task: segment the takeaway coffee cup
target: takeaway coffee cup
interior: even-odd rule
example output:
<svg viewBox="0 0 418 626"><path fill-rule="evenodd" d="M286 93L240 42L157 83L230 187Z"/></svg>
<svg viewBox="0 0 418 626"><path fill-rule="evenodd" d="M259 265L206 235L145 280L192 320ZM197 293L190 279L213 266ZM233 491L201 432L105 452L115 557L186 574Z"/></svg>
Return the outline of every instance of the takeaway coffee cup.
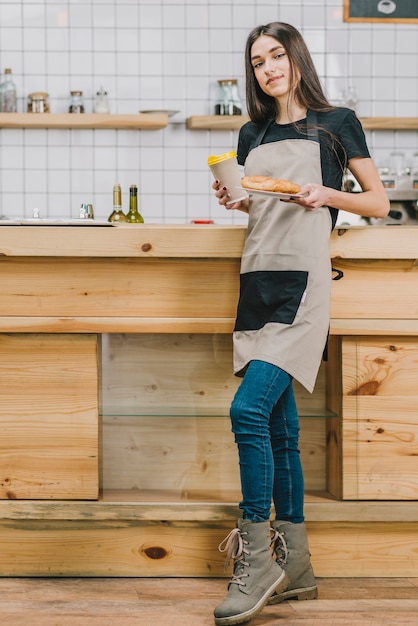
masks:
<svg viewBox="0 0 418 626"><path fill-rule="evenodd" d="M208 157L208 164L215 179L220 181L223 186L227 187L230 198L226 204L230 204L244 199L248 197L246 193L241 187L241 173L238 165L236 152L233 151L216 156L213 155Z"/></svg>

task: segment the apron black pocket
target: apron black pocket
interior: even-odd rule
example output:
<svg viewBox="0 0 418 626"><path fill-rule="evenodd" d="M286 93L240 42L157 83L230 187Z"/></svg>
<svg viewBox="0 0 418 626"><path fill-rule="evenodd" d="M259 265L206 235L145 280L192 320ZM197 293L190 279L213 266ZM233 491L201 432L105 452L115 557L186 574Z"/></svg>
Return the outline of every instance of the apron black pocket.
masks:
<svg viewBox="0 0 418 626"><path fill-rule="evenodd" d="M234 331L257 330L270 322L280 323L289 325L293 323L308 282L308 271L257 271L240 274L240 296L235 327Z"/></svg>

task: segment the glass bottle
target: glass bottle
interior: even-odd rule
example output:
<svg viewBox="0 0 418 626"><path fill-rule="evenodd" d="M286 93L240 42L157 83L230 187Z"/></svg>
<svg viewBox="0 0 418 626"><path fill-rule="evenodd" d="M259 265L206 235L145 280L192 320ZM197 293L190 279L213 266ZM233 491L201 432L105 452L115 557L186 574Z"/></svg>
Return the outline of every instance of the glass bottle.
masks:
<svg viewBox="0 0 418 626"><path fill-rule="evenodd" d="M144 219L138 210L138 206L137 185L130 185L130 191L129 210L126 216L126 221L130 223L144 223Z"/></svg>
<svg viewBox="0 0 418 626"><path fill-rule="evenodd" d="M98 114L106 114L110 113L110 110L108 100L107 93L102 86L96 94L96 96L94 108L94 112Z"/></svg>
<svg viewBox="0 0 418 626"><path fill-rule="evenodd" d="M238 81L235 79L223 79L218 81L218 92L215 104L215 115L241 115L242 111L242 105L238 87Z"/></svg>
<svg viewBox="0 0 418 626"><path fill-rule="evenodd" d="M72 91L70 92L71 96L69 108L69 113L79 114L84 112L83 96L83 92L81 91Z"/></svg>
<svg viewBox="0 0 418 626"><path fill-rule="evenodd" d="M126 222L126 217L122 210L122 195L120 183L116 183L113 188L113 210L111 214L108 219L109 222Z"/></svg>
<svg viewBox="0 0 418 626"><path fill-rule="evenodd" d="M17 108L16 87L12 79L12 70L9 68L5 68L5 77L4 81L0 86L0 112L16 112Z"/></svg>

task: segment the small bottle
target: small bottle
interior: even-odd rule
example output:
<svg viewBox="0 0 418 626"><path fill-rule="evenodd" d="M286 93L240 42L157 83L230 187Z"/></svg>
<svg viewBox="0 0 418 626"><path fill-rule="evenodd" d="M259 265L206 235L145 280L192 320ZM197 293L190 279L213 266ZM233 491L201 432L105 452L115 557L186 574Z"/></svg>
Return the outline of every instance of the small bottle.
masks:
<svg viewBox="0 0 418 626"><path fill-rule="evenodd" d="M9 68L5 68L5 78L4 82L0 86L0 111L2 112L9 113L16 112L17 108L16 87L12 79L12 70Z"/></svg>
<svg viewBox="0 0 418 626"><path fill-rule="evenodd" d="M79 114L84 113L83 95L83 91L71 91L71 96L69 108L69 113Z"/></svg>
<svg viewBox="0 0 418 626"><path fill-rule="evenodd" d="M242 104L238 89L238 81L235 79L223 79L218 81L218 93L215 105L215 115L241 115L242 111Z"/></svg>
<svg viewBox="0 0 418 626"><path fill-rule="evenodd" d="M110 110L108 100L107 93L102 86L96 94L96 96L94 108L94 112L98 114L106 114L110 113Z"/></svg>
<svg viewBox="0 0 418 626"><path fill-rule="evenodd" d="M130 223L144 223L144 220L141 214L139 213L138 208L137 185L130 185L130 191L129 210L126 216L126 221Z"/></svg>
<svg viewBox="0 0 418 626"><path fill-rule="evenodd" d="M108 219L109 222L126 222L126 217L122 210L122 195L120 183L116 183L113 188L113 210L111 214Z"/></svg>

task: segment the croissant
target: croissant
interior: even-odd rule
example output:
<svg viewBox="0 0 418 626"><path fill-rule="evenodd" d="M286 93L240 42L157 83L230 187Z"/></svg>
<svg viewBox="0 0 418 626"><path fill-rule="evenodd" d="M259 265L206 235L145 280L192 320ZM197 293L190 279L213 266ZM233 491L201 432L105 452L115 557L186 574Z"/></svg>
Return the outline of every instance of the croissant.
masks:
<svg viewBox="0 0 418 626"><path fill-rule="evenodd" d="M244 176L241 180L241 185L246 188L250 189L282 193L291 194L298 194L301 188L298 184L282 179L275 179L265 176Z"/></svg>

